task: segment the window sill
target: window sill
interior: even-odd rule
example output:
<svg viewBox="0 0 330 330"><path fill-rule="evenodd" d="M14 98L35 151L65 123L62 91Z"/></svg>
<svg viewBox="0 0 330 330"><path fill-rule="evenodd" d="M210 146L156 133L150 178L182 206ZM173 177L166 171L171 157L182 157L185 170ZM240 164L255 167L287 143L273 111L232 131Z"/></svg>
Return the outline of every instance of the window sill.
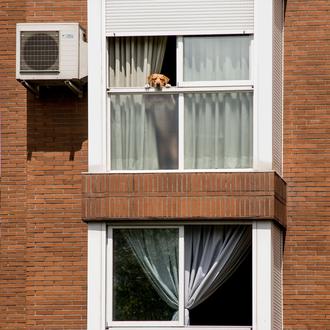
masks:
<svg viewBox="0 0 330 330"><path fill-rule="evenodd" d="M177 169L173 170L111 170L105 173L110 174L137 174L166 173L176 173L176 174L180 173L184 174L185 173L224 173L251 172L265 172L263 171L259 171L252 168L242 168L238 169L193 169L181 170Z"/></svg>

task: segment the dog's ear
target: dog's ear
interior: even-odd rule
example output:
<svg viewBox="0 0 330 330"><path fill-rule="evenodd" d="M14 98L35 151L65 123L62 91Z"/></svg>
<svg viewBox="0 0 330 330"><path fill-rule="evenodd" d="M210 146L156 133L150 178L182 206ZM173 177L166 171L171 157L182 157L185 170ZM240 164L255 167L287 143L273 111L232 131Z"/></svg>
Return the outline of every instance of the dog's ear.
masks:
<svg viewBox="0 0 330 330"><path fill-rule="evenodd" d="M165 75L163 76L165 81L165 85L167 85L169 83L170 79L166 76Z"/></svg>

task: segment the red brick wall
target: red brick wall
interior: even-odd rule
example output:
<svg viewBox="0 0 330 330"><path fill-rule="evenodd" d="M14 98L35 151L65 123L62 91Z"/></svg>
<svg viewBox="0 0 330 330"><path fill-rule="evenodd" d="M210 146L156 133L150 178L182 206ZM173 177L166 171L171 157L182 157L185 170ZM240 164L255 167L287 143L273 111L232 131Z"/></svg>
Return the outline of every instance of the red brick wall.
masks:
<svg viewBox="0 0 330 330"><path fill-rule="evenodd" d="M323 329L330 329L330 27L330 0L288 0L285 17L285 72L284 161L285 179L288 185L288 213L284 260L284 321L285 329Z"/></svg>
<svg viewBox="0 0 330 330"><path fill-rule="evenodd" d="M26 242L26 124L26 101L24 91L15 81L15 20L25 20L25 1L16 1L16 6L11 5L8 1L0 1L0 89L1 131L1 179L0 258L0 329L25 329L25 298L26 270L25 266Z"/></svg>
<svg viewBox="0 0 330 330"><path fill-rule="evenodd" d="M0 1L0 76L1 144L1 179L0 296L0 329L30 330L43 329L86 329L87 297L87 227L81 220L81 172L87 171L87 96L80 100L67 89L58 88L44 92L38 100L28 93L15 79L15 22L79 22L86 28L86 1L79 0L39 1Z"/></svg>

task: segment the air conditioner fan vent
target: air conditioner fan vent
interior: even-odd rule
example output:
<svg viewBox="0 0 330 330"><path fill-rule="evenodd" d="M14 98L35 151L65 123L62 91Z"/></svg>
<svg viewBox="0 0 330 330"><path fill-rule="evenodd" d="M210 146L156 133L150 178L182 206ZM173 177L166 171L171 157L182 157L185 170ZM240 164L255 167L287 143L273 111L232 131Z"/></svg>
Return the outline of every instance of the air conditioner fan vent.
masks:
<svg viewBox="0 0 330 330"><path fill-rule="evenodd" d="M21 49L20 72L48 72L59 71L59 31L25 31L21 33Z"/></svg>

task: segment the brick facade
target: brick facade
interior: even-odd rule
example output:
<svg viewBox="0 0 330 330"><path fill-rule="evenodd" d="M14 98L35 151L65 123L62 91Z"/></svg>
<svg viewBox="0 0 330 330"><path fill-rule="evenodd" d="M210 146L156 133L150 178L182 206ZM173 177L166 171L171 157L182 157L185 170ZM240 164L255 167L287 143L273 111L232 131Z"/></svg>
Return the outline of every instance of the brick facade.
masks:
<svg viewBox="0 0 330 330"><path fill-rule="evenodd" d="M329 39L330 1L287 0L285 17L285 42L284 131L284 178L288 185L287 224L284 259L284 322L286 330L297 329L330 329L330 181L330 92L330 44Z"/></svg>
<svg viewBox="0 0 330 330"><path fill-rule="evenodd" d="M26 330L49 329L86 329L87 247L86 226L81 220L81 172L87 171L87 96L80 100L68 90L60 88L43 92L39 100L28 93L15 79L15 74L16 22L78 22L86 28L87 10L86 1L77 0L45 1L0 1L0 63L1 155L0 287L0 329Z"/></svg>
<svg viewBox="0 0 330 330"><path fill-rule="evenodd" d="M87 24L87 5L85 0L24 0L8 1L0 0L0 70L1 150L0 273L0 330L86 330L87 299L87 225L81 220L102 220L108 217L117 219L136 218L173 218L181 214L183 218L199 218L205 216L209 218L272 218L283 224L287 213L284 258L284 330L330 329L330 175L330 93L330 31L328 27L330 18L330 2L326 0L286 0L285 38L284 153L284 181L272 173L238 175L224 174L122 176L118 175L81 175L87 168L87 98L78 99L66 88L57 88L47 91L38 99L28 93L15 79L15 22L79 22L85 28ZM158 201L161 214L155 212L158 204L150 203L151 196ZM118 208L129 199L134 207ZM285 182L287 187L287 208L285 212ZM164 203L170 203L172 209L165 208ZM190 202L183 207L184 198ZM114 185L118 191L111 190ZM160 182L166 182L166 188Z"/></svg>

